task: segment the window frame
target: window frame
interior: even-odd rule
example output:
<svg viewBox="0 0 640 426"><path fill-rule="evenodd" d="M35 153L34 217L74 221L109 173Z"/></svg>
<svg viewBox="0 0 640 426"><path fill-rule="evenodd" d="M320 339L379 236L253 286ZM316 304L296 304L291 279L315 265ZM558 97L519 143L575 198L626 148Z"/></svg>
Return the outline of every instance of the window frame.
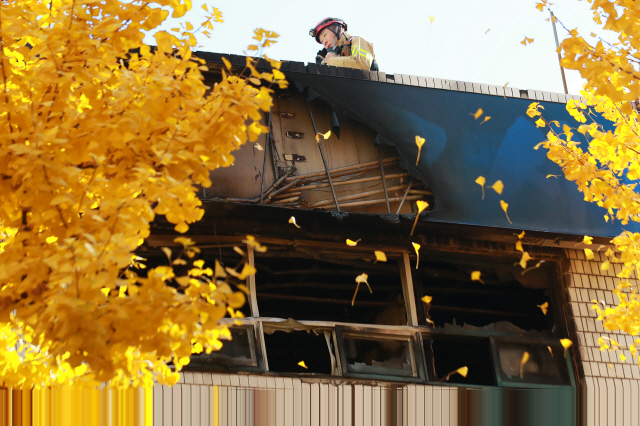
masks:
<svg viewBox="0 0 640 426"><path fill-rule="evenodd" d="M427 380L426 367L424 361L425 357L423 352L421 335L419 331L389 329L385 327L393 327L395 326L378 327L343 325L335 325L335 332L337 343L338 355L343 376L348 377L379 380L390 381L397 381L417 383L423 383ZM362 337L365 341L367 337L374 337L379 339L398 340L408 341L412 366L412 376L396 375L391 374L361 373L349 371L349 364L346 359L345 340L346 336ZM372 370L376 368L372 366Z"/></svg>

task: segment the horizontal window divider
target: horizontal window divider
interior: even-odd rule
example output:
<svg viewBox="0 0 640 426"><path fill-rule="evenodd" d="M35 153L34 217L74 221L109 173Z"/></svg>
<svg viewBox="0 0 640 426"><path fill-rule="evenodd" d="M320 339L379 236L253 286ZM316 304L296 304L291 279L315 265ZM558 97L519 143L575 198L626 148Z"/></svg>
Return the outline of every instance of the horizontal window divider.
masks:
<svg viewBox="0 0 640 426"><path fill-rule="evenodd" d="M347 327L351 330L374 331L386 334L403 334L419 332L424 332L425 327L421 327L402 325L388 325L370 324L352 323L338 322L320 321L298 320L267 317L261 317L254 320L263 323L263 326L283 324L288 323L292 325L300 325L304 327L302 329L316 328L319 329L333 329L337 326Z"/></svg>

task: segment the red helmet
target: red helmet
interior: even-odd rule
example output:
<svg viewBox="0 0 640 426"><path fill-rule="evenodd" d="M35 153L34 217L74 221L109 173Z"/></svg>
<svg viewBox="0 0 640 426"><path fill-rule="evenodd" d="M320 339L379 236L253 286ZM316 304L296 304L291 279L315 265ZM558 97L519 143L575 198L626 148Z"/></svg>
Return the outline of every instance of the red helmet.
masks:
<svg viewBox="0 0 640 426"><path fill-rule="evenodd" d="M326 18L318 23L316 26L309 31L310 36L315 37L316 41L320 44L319 36L322 30L334 24L340 25L345 32L347 29L347 24L342 20L338 18ZM336 34L337 38L340 34Z"/></svg>

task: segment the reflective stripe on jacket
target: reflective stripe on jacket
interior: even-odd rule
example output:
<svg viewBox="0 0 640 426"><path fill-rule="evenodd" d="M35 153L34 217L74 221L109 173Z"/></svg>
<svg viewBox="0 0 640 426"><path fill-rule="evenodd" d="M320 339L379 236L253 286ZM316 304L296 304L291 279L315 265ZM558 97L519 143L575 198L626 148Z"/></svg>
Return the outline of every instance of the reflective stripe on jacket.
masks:
<svg viewBox="0 0 640 426"><path fill-rule="evenodd" d="M334 66L354 68L366 70L369 70L375 57L373 45L361 37L353 37L348 33L344 32L338 44L341 45L350 39L350 54L346 56L335 57L325 60L326 64Z"/></svg>

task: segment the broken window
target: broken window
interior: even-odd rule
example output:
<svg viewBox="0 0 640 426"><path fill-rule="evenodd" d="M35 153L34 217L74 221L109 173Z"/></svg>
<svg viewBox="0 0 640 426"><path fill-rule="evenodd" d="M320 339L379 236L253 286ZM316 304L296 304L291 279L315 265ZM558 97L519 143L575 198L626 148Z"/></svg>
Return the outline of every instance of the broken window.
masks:
<svg viewBox="0 0 640 426"><path fill-rule="evenodd" d="M191 355L191 363L187 365L186 369L205 370L238 370L259 371L263 369L261 360L258 355L255 342L255 330L253 325L244 325L229 327L231 339L222 341L222 348L209 354L205 352Z"/></svg>
<svg viewBox="0 0 640 426"><path fill-rule="evenodd" d="M330 339L321 331L317 332L289 330L287 331L270 329L266 326L264 335L266 350L268 355L269 371L282 373L317 374L332 375L335 363L335 359L330 348Z"/></svg>
<svg viewBox="0 0 640 426"><path fill-rule="evenodd" d="M420 378L424 381L424 372L421 352L416 344L417 335L406 333L391 334L380 330L336 326L336 334L340 350L342 370L344 376L348 376L368 378L384 378L388 379L399 378Z"/></svg>
<svg viewBox="0 0 640 426"><path fill-rule="evenodd" d="M427 370L433 382L446 382L458 384L466 384L488 386L496 386L496 381L493 365L491 348L489 338L485 337L476 338L464 336L431 335L427 336L423 335L424 345L428 365ZM467 377L455 372L462 367L468 367Z"/></svg>
<svg viewBox="0 0 640 426"><path fill-rule="evenodd" d="M517 259L499 259L470 256L443 257L439 254L421 254L420 268L415 278L419 320L422 325L433 324L436 328L490 331L511 333L542 332L550 337L553 326L553 312L549 310L549 315L544 315L538 306L550 301L549 291L553 268L551 264L544 264L539 268L529 271L523 275L523 269L517 264ZM471 273L479 270L482 282L471 280ZM431 303L427 305L420 300L425 294L432 297Z"/></svg>
<svg viewBox="0 0 640 426"><path fill-rule="evenodd" d="M389 253L387 263L375 263L375 257L372 251L362 252L355 250L342 252L328 251L312 247L301 247L294 249L280 246L269 246L267 253L255 253L256 279L256 293L261 317L290 318L301 320L393 325L407 325L407 318L398 261L400 257L395 258ZM367 274L367 283L356 284L356 278L363 273Z"/></svg>
<svg viewBox="0 0 640 426"><path fill-rule="evenodd" d="M492 342L496 364L499 373L498 378L501 385L529 383L565 385L572 385L569 370L570 366L567 359L565 350L557 340L541 341L536 342L531 340L520 341L501 337L493 337Z"/></svg>

